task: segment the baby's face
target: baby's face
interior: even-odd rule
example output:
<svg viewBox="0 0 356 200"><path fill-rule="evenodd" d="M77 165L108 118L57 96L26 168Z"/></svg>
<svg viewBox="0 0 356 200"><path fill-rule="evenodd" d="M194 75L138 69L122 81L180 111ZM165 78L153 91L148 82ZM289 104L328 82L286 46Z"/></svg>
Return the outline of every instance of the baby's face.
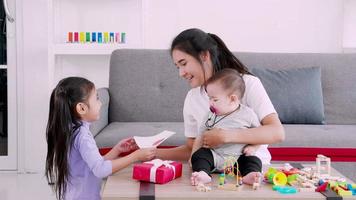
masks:
<svg viewBox="0 0 356 200"><path fill-rule="evenodd" d="M206 88L209 99L210 109L213 112L217 115L224 115L231 112L236 109L237 102L229 95L227 91L223 91L225 90L217 83L210 83Z"/></svg>

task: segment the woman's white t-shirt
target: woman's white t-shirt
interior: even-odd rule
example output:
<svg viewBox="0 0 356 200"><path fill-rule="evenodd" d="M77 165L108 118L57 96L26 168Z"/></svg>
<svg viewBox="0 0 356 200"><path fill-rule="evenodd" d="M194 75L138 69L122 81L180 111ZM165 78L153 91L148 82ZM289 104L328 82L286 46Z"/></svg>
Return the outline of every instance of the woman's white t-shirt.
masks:
<svg viewBox="0 0 356 200"><path fill-rule="evenodd" d="M203 125L205 117L209 111L209 99L205 91L201 87L197 87L190 90L187 94L184 104L183 112L184 120L185 136L191 138L197 137L199 133L198 129ZM245 93L242 99L241 98L241 103L249 107L254 110L257 115L260 122L263 118L272 113L276 113L275 109L268 96L261 82L257 77L250 75L245 74L243 77L246 86ZM270 164L271 156L267 148L268 145L261 145L261 146L256 153L256 156L260 158L263 164Z"/></svg>

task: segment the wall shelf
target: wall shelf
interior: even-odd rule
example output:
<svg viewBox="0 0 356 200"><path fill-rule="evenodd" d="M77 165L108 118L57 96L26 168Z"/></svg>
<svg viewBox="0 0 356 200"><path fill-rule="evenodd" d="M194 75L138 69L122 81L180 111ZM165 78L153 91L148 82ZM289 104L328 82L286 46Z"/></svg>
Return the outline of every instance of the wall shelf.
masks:
<svg viewBox="0 0 356 200"><path fill-rule="evenodd" d="M146 0L107 0L103 1L91 0L49 0L48 41L48 56L49 78L51 83L50 88L53 88L62 78L70 76L78 76L85 77L92 81L99 87L108 87L108 81L110 58L111 53L115 50L124 48L137 49L143 48L144 42L144 21ZM126 32L126 38L125 43L67 43L68 39L68 32Z"/></svg>
<svg viewBox="0 0 356 200"><path fill-rule="evenodd" d="M54 44L53 49L53 54L56 55L110 55L113 51L117 49L128 48L139 48L134 46L126 44L116 44L112 43L110 44L86 43L82 44L74 43L76 44L70 43L66 43L68 44Z"/></svg>

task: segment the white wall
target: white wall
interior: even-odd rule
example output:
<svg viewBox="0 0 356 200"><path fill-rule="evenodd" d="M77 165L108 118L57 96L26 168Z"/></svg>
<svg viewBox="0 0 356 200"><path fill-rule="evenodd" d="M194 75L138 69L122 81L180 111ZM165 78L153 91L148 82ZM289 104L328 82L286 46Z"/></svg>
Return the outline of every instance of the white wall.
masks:
<svg viewBox="0 0 356 200"><path fill-rule="evenodd" d="M24 146L20 147L20 152L25 154L19 157L25 159L24 166L18 166L27 171L34 171L44 168L46 151L45 130L48 114L49 79L48 68L48 57L47 34L48 36L47 20L48 20L46 11L48 6L46 0L34 0L32 1L22 0L23 6L23 56L23 66L19 66L24 72L23 88L24 104L24 110L18 114L23 116L20 118L24 120L19 122L22 132L18 132L19 140L25 139Z"/></svg>
<svg viewBox="0 0 356 200"><path fill-rule="evenodd" d="M345 34L343 29L347 30L351 22L344 23L344 0L228 0L223 1L205 0L183 0L177 1L155 0L143 0L145 8L144 24L143 47L148 48L168 48L173 37L186 28L195 27L201 28L206 31L215 33L220 36L233 51L282 52L342 52L343 44L350 43L348 38L355 38ZM38 171L43 169L46 153L45 130L47 121L49 94L51 87L48 62L47 35L48 31L47 20L48 0L23 0L24 48L23 62L24 76L24 99L23 121L19 122L23 132L19 133L19 137L24 137L25 142L23 154L25 161L22 167L28 171ZM108 86L108 56L90 56L68 57L62 60L59 68L54 68L56 78L72 75L79 75L87 77L100 87ZM355 31L354 27L351 32Z"/></svg>
<svg viewBox="0 0 356 200"><path fill-rule="evenodd" d="M356 48L356 1L354 0L345 0L344 5L344 23L343 42L343 47L347 49L348 50L350 50L350 48L355 50Z"/></svg>
<svg viewBox="0 0 356 200"><path fill-rule="evenodd" d="M172 39L178 33L187 28L198 27L208 32L215 33L222 38L230 49L235 51L270 52L341 52L342 48L343 10L343 0L251 0L247 1L243 0L227 0L223 1L207 0L199 0L191 1L187 0L175 1L155 0L148 3L147 8L145 34L145 47L150 48L168 48Z"/></svg>

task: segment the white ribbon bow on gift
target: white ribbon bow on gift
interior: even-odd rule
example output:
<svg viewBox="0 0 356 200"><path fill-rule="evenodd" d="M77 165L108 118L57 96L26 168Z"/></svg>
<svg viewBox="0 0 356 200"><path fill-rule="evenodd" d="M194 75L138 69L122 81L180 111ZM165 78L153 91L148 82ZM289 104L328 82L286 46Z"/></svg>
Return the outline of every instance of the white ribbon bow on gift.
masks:
<svg viewBox="0 0 356 200"><path fill-rule="evenodd" d="M159 167L164 166L172 169L173 171L173 179L175 176L175 167L169 163L173 163L175 161L168 160L164 160L164 161L160 159L155 159L150 161L144 162L145 163L149 164L153 164L153 165L150 171L150 181L152 182L156 182L156 171Z"/></svg>

